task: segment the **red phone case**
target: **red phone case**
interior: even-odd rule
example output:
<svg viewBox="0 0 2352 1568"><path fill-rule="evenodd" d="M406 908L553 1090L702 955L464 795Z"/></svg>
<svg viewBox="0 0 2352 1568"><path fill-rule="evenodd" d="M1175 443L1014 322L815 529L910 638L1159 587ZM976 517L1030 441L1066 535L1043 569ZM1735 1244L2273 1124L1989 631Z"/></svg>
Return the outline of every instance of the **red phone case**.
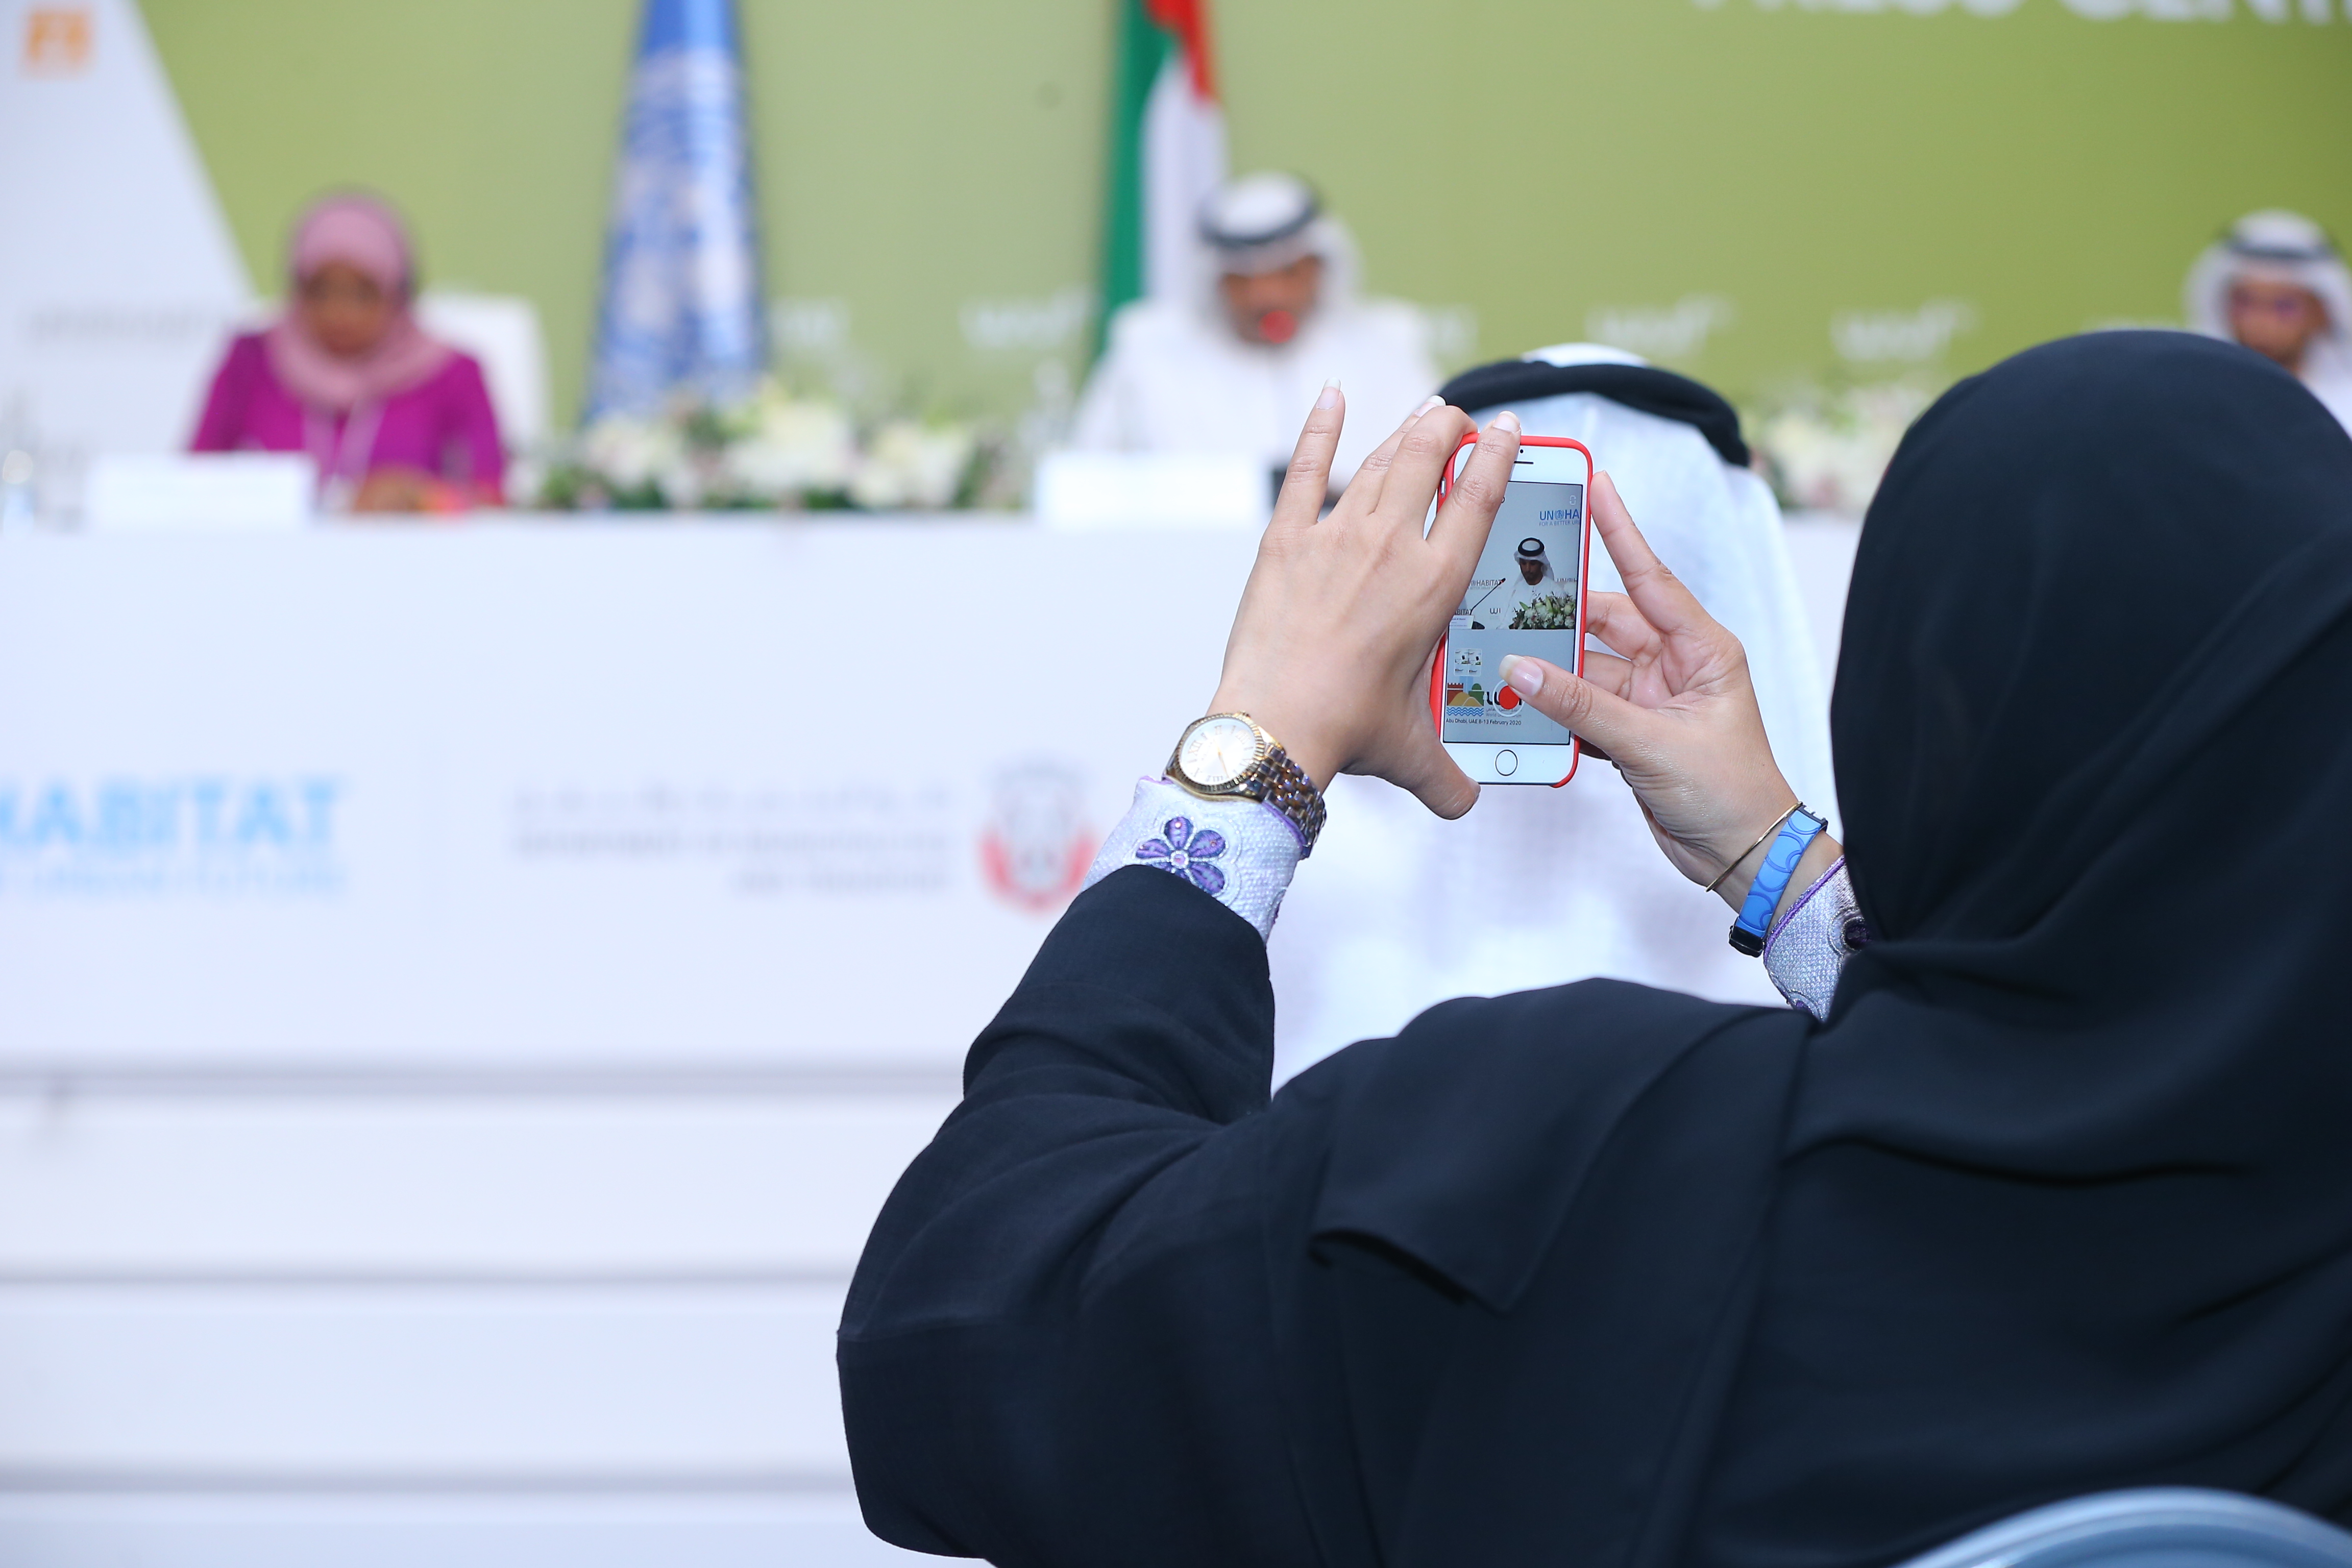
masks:
<svg viewBox="0 0 2352 1568"><path fill-rule="evenodd" d="M1522 436L1520 447L1569 447L1583 454L1588 468L1577 585L1577 635L1574 673L1582 676L1587 639L1583 608L1588 579L1591 538L1591 476L1593 470L1593 457L1583 444L1571 438ZM1441 634L1431 666L1429 694L1433 722L1442 736L1444 675L1447 639ZM1475 431L1465 435L1441 471L1438 497L1441 505L1450 487L1454 469L1463 448L1475 446L1479 437ZM1570 764L1567 773L1548 787L1560 788L1573 778L1582 757L1580 737L1572 736Z"/></svg>

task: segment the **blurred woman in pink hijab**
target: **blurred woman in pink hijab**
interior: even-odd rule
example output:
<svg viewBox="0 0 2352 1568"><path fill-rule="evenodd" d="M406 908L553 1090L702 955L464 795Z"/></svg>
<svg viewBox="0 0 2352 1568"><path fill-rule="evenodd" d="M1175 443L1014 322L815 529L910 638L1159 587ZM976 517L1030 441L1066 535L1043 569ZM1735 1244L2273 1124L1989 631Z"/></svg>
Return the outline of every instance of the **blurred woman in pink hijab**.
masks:
<svg viewBox="0 0 2352 1568"><path fill-rule="evenodd" d="M276 325L236 339L215 378L192 450L308 452L318 462L323 503L331 510L373 511L452 511L501 501L505 459L481 368L477 360L425 334L412 313L415 280L411 245L396 216L383 202L344 194L317 202L296 227L289 257L289 306Z"/></svg>

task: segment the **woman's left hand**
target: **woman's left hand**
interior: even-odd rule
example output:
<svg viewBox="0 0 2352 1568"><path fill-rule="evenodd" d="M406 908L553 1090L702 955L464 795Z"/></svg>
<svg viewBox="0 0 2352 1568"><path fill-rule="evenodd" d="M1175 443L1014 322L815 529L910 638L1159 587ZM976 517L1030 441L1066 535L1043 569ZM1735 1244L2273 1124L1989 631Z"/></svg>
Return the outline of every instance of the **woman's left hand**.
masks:
<svg viewBox="0 0 2352 1568"><path fill-rule="evenodd" d="M1591 494L1591 515L1625 584L1626 594L1588 593L1583 602L1587 633L1601 646L1589 646L1581 676L1538 659L1516 654L1503 663L1502 676L1535 710L1572 731L1611 761L1633 791L1660 847L1677 869L1696 883L1711 884L1731 907L1738 909L1767 851L1765 838L1799 800L1774 762L1741 645L1650 549L1607 473L1595 476ZM1840 851L1836 841L1824 832L1815 837L1787 891L1791 896L1826 870Z"/></svg>
<svg viewBox="0 0 2352 1568"><path fill-rule="evenodd" d="M1437 816L1457 818L1474 805L1479 790L1442 748L1428 704L1428 678L1436 643L1462 599L1507 483L1518 447L1518 421L1507 412L1491 424L1424 538L1430 502L1461 438L1475 428L1467 416L1433 398L1364 462L1328 516L1318 518L1344 415L1344 399L1335 384L1327 388L1307 418L1236 616L1211 711L1244 711L1269 731L1320 788L1342 771L1381 777L1413 793Z"/></svg>

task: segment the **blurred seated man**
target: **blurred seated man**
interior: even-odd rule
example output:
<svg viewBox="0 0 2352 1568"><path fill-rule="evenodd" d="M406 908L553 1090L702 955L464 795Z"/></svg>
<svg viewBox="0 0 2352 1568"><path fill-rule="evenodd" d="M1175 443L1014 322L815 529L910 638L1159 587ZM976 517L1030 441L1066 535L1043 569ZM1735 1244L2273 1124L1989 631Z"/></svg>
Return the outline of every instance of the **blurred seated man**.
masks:
<svg viewBox="0 0 2352 1568"><path fill-rule="evenodd" d="M2352 429L2352 272L2320 226L2296 214L2269 209L2242 217L2192 268L2186 289L2187 319L2195 331L2238 342L2263 354L2302 379L2347 429Z"/></svg>
<svg viewBox="0 0 2352 1568"><path fill-rule="evenodd" d="M263 331L237 336L215 378L191 450L307 452L318 462L322 502L329 510L392 512L451 511L500 501L504 463L500 438L480 365L475 359L425 334L412 313L415 279L412 248L399 220L386 205L369 197L346 194L315 203L297 226L289 260L289 306L279 320Z"/></svg>
<svg viewBox="0 0 2352 1568"><path fill-rule="evenodd" d="M1077 414L1073 444L1081 449L1248 456L1276 473L1291 457L1299 415L1335 377L1344 385L1352 416L1337 456L1332 482L1342 485L1376 442L1434 388L1439 380L1420 312L1401 302L1358 298L1354 247L1342 225L1322 211L1314 190L1290 174L1258 174L1230 183L1206 203L1200 217L1203 283L1177 296L1139 300L1122 308L1110 322L1108 348L1088 383Z"/></svg>

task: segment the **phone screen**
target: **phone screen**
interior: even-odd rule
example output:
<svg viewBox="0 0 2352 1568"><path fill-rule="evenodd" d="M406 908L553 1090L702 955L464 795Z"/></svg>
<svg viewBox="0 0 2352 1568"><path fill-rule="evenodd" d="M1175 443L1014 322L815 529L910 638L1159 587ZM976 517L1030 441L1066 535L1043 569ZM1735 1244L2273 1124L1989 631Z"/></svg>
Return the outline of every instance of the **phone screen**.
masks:
<svg viewBox="0 0 2352 1568"><path fill-rule="evenodd" d="M1502 661L1511 654L1532 655L1567 670L1575 668L1584 492L1581 483L1509 482L1467 591L1451 621L1446 642L1441 739L1452 742L1510 742L1566 745L1574 738L1567 729L1528 707L1501 679Z"/></svg>

